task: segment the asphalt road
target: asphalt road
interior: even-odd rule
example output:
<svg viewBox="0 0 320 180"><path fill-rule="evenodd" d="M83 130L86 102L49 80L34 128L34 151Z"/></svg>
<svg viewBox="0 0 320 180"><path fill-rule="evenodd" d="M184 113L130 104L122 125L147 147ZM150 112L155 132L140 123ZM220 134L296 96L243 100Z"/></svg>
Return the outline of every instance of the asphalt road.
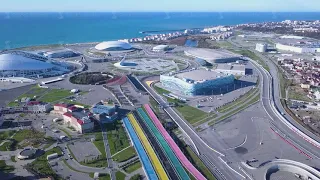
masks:
<svg viewBox="0 0 320 180"><path fill-rule="evenodd" d="M227 161L225 157L220 157L225 155L219 152L215 153L213 149L204 142L196 133L190 124L188 124L186 120L183 120L171 107L167 107L166 106L166 101L162 99L162 97L158 95L155 91L143 82L144 85L147 89L157 100L161 105L165 106L167 108L164 109L175 122L184 130L186 135L191 139L191 144L193 144L193 148L198 150L198 151L201 155L200 154L201 159L203 159L207 166L209 166L211 170L215 170L213 173L216 175L218 179L223 179L227 180L236 179L241 179L241 176L240 176L232 170L225 165L220 158L222 158L225 162ZM237 159L235 162L239 162L236 156L232 159ZM229 166L233 166L237 164L231 164L233 165L229 165ZM223 149L225 148L221 148L221 150ZM234 166L233 169L235 169Z"/></svg>
<svg viewBox="0 0 320 180"><path fill-rule="evenodd" d="M273 121L272 125L276 131L280 133L283 137L293 142L294 144L311 158L320 159L320 153L319 148L308 142L291 129L284 124L277 115L276 111L271 107L271 103L273 103L280 113L285 112L280 100L281 99L280 94L280 84L278 76L278 70L275 64L270 60L262 55L261 53L255 52L268 66L270 70L269 75L267 71L263 70L261 66L256 66L261 74L264 80L262 86L263 87L262 100L265 110ZM284 118L302 132L306 135L310 137L320 143L320 138L315 135L309 131L297 122L289 115L285 115ZM240 45L233 42L231 37L231 39L227 40L235 46L240 47ZM252 48L251 51L255 51Z"/></svg>

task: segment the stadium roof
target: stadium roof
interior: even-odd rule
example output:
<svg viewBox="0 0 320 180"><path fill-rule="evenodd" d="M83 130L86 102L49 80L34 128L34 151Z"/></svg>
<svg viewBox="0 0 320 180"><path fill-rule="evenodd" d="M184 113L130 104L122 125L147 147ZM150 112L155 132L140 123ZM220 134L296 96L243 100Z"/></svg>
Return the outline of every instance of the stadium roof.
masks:
<svg viewBox="0 0 320 180"><path fill-rule="evenodd" d="M95 49L100 50L111 50L115 49L122 50L120 49L124 50L127 50L132 49L132 46L128 43L120 41L108 41L100 43L95 46Z"/></svg>
<svg viewBox="0 0 320 180"><path fill-rule="evenodd" d="M180 73L176 74L176 78L177 77L181 79L188 79L196 81L209 80L216 79L222 77L226 77L227 75L213 71L211 71L200 69L196 69L198 70L193 70Z"/></svg>
<svg viewBox="0 0 320 180"><path fill-rule="evenodd" d="M4 53L0 54L0 71L24 70L40 70L49 69L55 67L52 63L45 62L45 58L34 54L23 52L16 53L8 52L9 53Z"/></svg>
<svg viewBox="0 0 320 180"><path fill-rule="evenodd" d="M153 50L164 50L170 46L167 45L158 45L154 47L153 46Z"/></svg>
<svg viewBox="0 0 320 180"><path fill-rule="evenodd" d="M193 49L186 50L185 53L190 56L203 59L206 60L226 59L231 58L241 57L241 55L235 54L231 52L224 50L205 49L199 48L191 48Z"/></svg>

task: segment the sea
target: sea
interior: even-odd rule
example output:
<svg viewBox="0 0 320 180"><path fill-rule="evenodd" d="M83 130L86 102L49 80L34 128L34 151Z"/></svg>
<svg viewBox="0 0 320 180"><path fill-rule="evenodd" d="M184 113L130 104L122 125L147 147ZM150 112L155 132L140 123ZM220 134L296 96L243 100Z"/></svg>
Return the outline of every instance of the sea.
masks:
<svg viewBox="0 0 320 180"><path fill-rule="evenodd" d="M209 27L219 25L233 25L247 23L251 23L289 20L315 20L320 19L320 12L262 12L139 12L97 12L79 13L73 12L68 13L64 12L48 13L0 13L0 50L39 45L96 42L124 39L128 38L143 37L149 34L153 34L180 31L185 29Z"/></svg>

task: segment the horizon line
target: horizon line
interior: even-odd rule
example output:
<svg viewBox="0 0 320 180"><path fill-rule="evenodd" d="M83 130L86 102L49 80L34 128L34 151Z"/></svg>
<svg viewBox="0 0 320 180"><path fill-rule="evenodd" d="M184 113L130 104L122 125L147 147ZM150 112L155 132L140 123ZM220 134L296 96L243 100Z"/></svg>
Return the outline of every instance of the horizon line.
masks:
<svg viewBox="0 0 320 180"><path fill-rule="evenodd" d="M320 11L0 11L0 13L320 13Z"/></svg>

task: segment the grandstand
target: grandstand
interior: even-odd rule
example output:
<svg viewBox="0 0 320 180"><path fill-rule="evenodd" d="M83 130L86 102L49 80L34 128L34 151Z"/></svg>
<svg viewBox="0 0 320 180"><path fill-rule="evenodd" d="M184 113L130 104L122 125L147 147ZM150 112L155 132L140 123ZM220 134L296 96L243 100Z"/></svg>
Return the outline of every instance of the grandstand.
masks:
<svg viewBox="0 0 320 180"><path fill-rule="evenodd" d="M123 120L123 122L128 132L130 138L133 143L136 150L143 166L143 168L148 179L151 179L158 180L158 178L152 165L142 145L130 122L126 116Z"/></svg>
<svg viewBox="0 0 320 180"><path fill-rule="evenodd" d="M147 153L156 172L160 180L168 180L169 178L166 173L163 167L154 150L150 144L146 136L143 132L141 128L137 122L133 114L128 114L127 118L128 117L135 130Z"/></svg>
<svg viewBox="0 0 320 180"><path fill-rule="evenodd" d="M190 179L184 168L181 164L176 156L166 141L156 127L152 122L145 112L144 112L142 108L138 108L137 111L143 121L144 122L140 122L140 124L145 123L148 127L161 146L169 159L171 163L174 167L180 178L181 179Z"/></svg>
<svg viewBox="0 0 320 180"><path fill-rule="evenodd" d="M144 107L147 112L149 116L153 121L153 122L159 130L172 149L179 159L180 161L187 170L198 180L204 180L206 179L192 164L183 153L175 142L162 125L161 123L152 110L148 104L145 104Z"/></svg>

